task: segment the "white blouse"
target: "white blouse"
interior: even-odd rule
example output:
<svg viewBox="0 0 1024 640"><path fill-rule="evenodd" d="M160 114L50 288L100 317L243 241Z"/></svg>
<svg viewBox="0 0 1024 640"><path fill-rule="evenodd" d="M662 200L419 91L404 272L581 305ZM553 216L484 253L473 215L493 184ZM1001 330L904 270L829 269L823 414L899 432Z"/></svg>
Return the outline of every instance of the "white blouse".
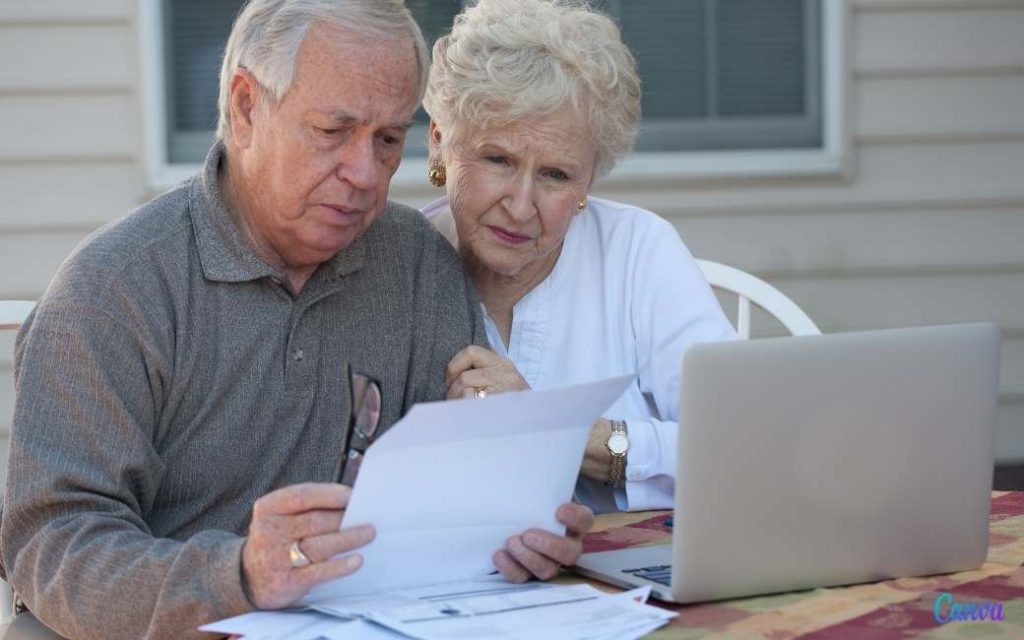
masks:
<svg viewBox="0 0 1024 640"><path fill-rule="evenodd" d="M630 444L627 459L625 488L612 491L601 482L580 476L575 497L598 512L670 508L673 504L676 461L681 360L691 344L735 339L735 333L696 263L671 224L646 210L611 201L591 197L585 210L574 217L552 273L514 305L509 345L505 346L497 328L484 310L489 339L495 352L511 359L532 388L543 389L581 383L622 374L636 374L637 380L604 414L607 418L627 421ZM447 197L425 206L423 213L452 239L453 231Z"/></svg>

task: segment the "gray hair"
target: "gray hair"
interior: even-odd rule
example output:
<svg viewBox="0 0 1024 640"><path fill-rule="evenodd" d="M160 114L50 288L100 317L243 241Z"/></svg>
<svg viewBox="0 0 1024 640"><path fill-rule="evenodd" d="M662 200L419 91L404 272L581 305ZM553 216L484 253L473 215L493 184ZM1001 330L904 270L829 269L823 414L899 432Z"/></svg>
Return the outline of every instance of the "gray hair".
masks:
<svg viewBox="0 0 1024 640"><path fill-rule="evenodd" d="M232 76L240 68L245 68L254 76L271 99L278 103L285 95L293 82L299 48L311 26L321 23L351 30L377 39L399 43L408 42L414 46L420 71L417 92L417 102L423 97L429 66L428 51L421 31L402 0L250 0L236 18L227 43L220 76L219 111L217 137L224 140L230 138L230 89Z"/></svg>
<svg viewBox="0 0 1024 640"><path fill-rule="evenodd" d="M466 9L457 16L451 33L439 39L433 47L433 61L423 105L445 135L441 144L466 131L500 126L551 114L569 104L588 123L596 148L595 177L606 176L618 159L633 150L640 113L640 82L634 57L626 47L614 22L579 0L482 0L474 7Z"/></svg>

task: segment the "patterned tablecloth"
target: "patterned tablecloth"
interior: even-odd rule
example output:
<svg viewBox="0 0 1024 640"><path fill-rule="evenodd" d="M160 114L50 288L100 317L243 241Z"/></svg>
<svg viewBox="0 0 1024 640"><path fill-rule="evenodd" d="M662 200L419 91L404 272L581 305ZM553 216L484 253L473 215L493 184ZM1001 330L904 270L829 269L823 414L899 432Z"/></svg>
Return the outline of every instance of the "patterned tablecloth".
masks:
<svg viewBox="0 0 1024 640"><path fill-rule="evenodd" d="M648 637L658 639L735 638L769 638L773 640L835 638L882 640L909 638L1024 638L1024 492L994 492L990 522L990 547L986 562L979 570L921 578L907 578L862 585L818 589L778 595L683 606L651 602L680 612L669 624ZM644 512L600 516L593 531L585 538L585 551L590 552L667 543L672 530L665 523L667 512ZM949 618L950 603L982 605L987 602L1002 606L1003 621L971 620L937 623L934 612L936 600L944 594L939 617Z"/></svg>

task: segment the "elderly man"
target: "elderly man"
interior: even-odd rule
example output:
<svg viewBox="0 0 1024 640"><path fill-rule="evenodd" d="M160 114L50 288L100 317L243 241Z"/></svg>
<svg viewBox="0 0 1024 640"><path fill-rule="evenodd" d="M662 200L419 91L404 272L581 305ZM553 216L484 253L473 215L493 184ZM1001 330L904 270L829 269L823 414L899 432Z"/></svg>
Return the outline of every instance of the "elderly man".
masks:
<svg viewBox="0 0 1024 640"><path fill-rule="evenodd" d="M252 0L232 29L221 75L219 140L198 176L92 236L66 261L19 337L16 352L17 399L0 539L3 566L16 591L34 615L57 633L74 638L179 638L193 636L201 623L259 608L279 608L293 603L313 586L358 570L362 558L352 551L372 540L373 528L340 528L350 489L336 483L352 414L350 376L358 373L378 380L382 394L381 423L386 428L415 402L445 397L445 365L464 345L486 342L477 302L453 251L415 211L386 202L387 190L423 87L428 56L421 35L400 0ZM533 530L515 538L495 554L495 565L513 580L549 576L579 555L580 537L593 520L587 509L567 504L558 512L569 533L564 537Z"/></svg>

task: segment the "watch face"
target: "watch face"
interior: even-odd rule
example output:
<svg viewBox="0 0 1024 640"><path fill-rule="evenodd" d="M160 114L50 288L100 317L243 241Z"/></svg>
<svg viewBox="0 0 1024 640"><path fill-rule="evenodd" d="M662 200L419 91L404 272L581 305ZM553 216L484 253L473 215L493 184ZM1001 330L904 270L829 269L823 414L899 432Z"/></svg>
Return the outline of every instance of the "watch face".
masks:
<svg viewBox="0 0 1024 640"><path fill-rule="evenodd" d="M621 434L612 434L607 443L607 446L613 455L623 455L627 452L629 444L627 437Z"/></svg>

